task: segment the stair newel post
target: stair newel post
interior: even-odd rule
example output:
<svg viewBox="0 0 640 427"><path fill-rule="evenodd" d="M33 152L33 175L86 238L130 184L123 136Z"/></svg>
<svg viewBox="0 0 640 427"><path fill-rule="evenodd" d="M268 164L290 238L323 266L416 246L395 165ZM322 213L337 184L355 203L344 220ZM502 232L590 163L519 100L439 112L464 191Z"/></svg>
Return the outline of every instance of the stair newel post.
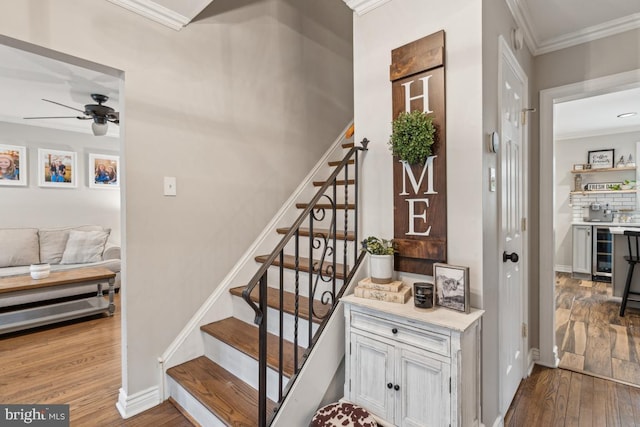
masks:
<svg viewBox="0 0 640 427"><path fill-rule="evenodd" d="M267 271L261 276L259 284L260 288L260 298L259 306L260 310L263 314L259 327L259 390L258 415L259 427L267 427L267 316L268 307L267 302Z"/></svg>
<svg viewBox="0 0 640 427"><path fill-rule="evenodd" d="M312 210L309 216L309 265L308 298L308 308L309 312L308 327L308 342L311 342L312 335L313 315L313 304L314 294L313 289L314 273L317 271L318 276L322 274L322 265L323 261L321 258L319 267L317 269L314 265L314 257L313 257L315 241L314 230L314 214Z"/></svg>
<svg viewBox="0 0 640 427"><path fill-rule="evenodd" d="M348 207L349 202L348 193L348 186L349 185L345 184L344 189L344 198L345 202L344 217L344 226L345 234L344 238L343 259L343 275L345 279L348 275L347 269L348 259L347 239L348 221L348 216L349 212ZM344 178L346 183L348 183L349 175L349 168L347 163L344 168L345 170L345 174ZM356 163L357 161L357 150L355 150L356 156ZM357 185L357 182L353 184ZM334 294L335 296L335 289Z"/></svg>
<svg viewBox="0 0 640 427"><path fill-rule="evenodd" d="M299 311L299 290L300 286L299 275L299 229L296 229L295 234L295 261L294 265L295 273L295 281L294 304L294 372L298 372L298 335L299 319L298 315ZM282 312L282 305L281 310Z"/></svg>
<svg viewBox="0 0 640 427"><path fill-rule="evenodd" d="M284 250L280 250L279 284L279 337L279 383L278 387L279 393L279 397L278 401L282 401L283 385L283 367L284 361L283 361L284 319L284 310L282 309L284 306Z"/></svg>
<svg viewBox="0 0 640 427"><path fill-rule="evenodd" d="M354 179L354 210L353 214L354 218L354 243L353 247L354 251L354 265L358 257L359 245L358 223L359 207L359 198L358 200L359 192L359 152L357 149L355 152ZM345 230L347 225L345 222ZM346 216L344 221L347 221ZM344 244L346 245L346 239ZM346 246L345 250L346 253Z"/></svg>

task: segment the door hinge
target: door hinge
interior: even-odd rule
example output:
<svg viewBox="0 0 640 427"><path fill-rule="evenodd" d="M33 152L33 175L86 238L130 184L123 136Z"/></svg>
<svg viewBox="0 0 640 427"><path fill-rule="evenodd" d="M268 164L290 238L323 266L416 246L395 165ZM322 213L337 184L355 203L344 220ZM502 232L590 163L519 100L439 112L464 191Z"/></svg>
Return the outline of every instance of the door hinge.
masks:
<svg viewBox="0 0 640 427"><path fill-rule="evenodd" d="M449 379L449 392L451 395L451 376Z"/></svg>
<svg viewBox="0 0 640 427"><path fill-rule="evenodd" d="M351 379L349 379L349 391L351 391Z"/></svg>
<svg viewBox="0 0 640 427"><path fill-rule="evenodd" d="M528 333L527 325L526 323L522 323L522 337L525 338L527 337Z"/></svg>
<svg viewBox="0 0 640 427"><path fill-rule="evenodd" d="M523 232L527 230L527 220L526 218L522 218L521 223L521 231L523 231Z"/></svg>
<svg viewBox="0 0 640 427"><path fill-rule="evenodd" d="M349 354L352 354L352 344L350 341L349 346Z"/></svg>

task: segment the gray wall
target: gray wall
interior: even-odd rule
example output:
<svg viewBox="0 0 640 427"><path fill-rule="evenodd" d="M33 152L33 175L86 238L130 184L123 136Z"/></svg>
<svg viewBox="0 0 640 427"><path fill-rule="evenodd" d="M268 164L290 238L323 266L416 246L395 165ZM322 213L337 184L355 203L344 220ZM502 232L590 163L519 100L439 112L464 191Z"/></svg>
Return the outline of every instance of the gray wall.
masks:
<svg viewBox="0 0 640 427"><path fill-rule="evenodd" d="M0 227L30 227L41 228L93 224L111 228L110 242L120 243L120 191L116 189L97 189L89 188L89 172L88 161L89 153L115 155L119 155L119 140L108 137L94 137L93 135L4 122L0 122L0 144L6 144L27 147L28 174L27 185L14 187L0 186L0 198L9 209L4 209L0 221ZM72 151L77 153L77 172L78 186L74 188L38 187L37 154L39 148L55 150Z"/></svg>
<svg viewBox="0 0 640 427"><path fill-rule="evenodd" d="M483 307L486 311L483 320L483 420L485 424L491 424L499 414L499 309L499 270L502 260L499 251L499 205L498 192L490 192L488 182L489 168L495 168L499 177L500 170L499 156L488 151L488 135L500 129L500 115L498 109L498 91L499 37L503 36L529 79L529 105L535 100L533 78L533 58L526 47L517 51L513 50L510 33L516 25L504 0L484 0L482 4L482 40L483 104L482 115L483 121L482 180L483 210L482 220L483 224ZM526 255L530 266L529 271L536 271L537 252L528 247ZM537 230L529 228L529 243ZM529 139L529 149L535 143ZM529 209L535 209L535 205Z"/></svg>
<svg viewBox="0 0 640 427"><path fill-rule="evenodd" d="M341 0L317 0L302 2L279 0L216 0L191 24L178 33L108 2L95 0L27 0L0 3L0 27L6 35L125 71L122 156L124 161L123 236L125 255L123 335L124 341L123 390L129 396L159 385L156 360L238 259L353 116L351 12ZM163 176L177 176L177 197L162 197Z"/></svg>

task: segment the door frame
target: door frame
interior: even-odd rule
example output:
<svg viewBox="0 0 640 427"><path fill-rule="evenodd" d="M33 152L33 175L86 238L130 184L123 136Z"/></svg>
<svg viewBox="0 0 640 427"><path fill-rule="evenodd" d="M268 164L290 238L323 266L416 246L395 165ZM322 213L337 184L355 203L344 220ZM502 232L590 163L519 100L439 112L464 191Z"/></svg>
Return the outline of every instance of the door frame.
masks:
<svg viewBox="0 0 640 427"><path fill-rule="evenodd" d="M522 104L525 109L529 104L529 84L528 77L510 48L505 38L501 34L499 38L498 61L498 124L499 134L503 135L501 114L502 110L502 88L503 68L507 63L512 68L517 77L523 84L523 95ZM521 229L522 237L522 252L521 256L522 278L522 286L520 300L520 323L525 326L528 322L529 266L529 238L528 227ZM529 116L526 124L521 127L522 177L522 214L527 216L529 207L529 145L528 124ZM498 195L499 210L498 237L498 273L499 281L498 290L502 289L503 264L501 256L504 250L504 237L501 232L502 191L500 179L500 191ZM523 352L522 367L523 378L527 376L530 359L528 338L521 334L521 347ZM499 349L498 354L499 377L498 382L499 393L498 400L500 412L505 413L508 408L502 408L504 390L503 385L502 353ZM497 162L498 176L502 176L502 150L500 150ZM498 340L498 349L501 348L502 337L500 317L501 313L499 309L498 316L499 327ZM498 307L500 307L500 294L498 294Z"/></svg>
<svg viewBox="0 0 640 427"><path fill-rule="evenodd" d="M555 214L554 192L555 179L554 160L555 144L553 131L554 125L554 104L636 87L640 87L640 69L583 81L567 85L546 89L540 91L540 113L539 142L540 146L539 179L540 196L539 203L539 353L537 363L544 366L556 368L559 362L555 336Z"/></svg>

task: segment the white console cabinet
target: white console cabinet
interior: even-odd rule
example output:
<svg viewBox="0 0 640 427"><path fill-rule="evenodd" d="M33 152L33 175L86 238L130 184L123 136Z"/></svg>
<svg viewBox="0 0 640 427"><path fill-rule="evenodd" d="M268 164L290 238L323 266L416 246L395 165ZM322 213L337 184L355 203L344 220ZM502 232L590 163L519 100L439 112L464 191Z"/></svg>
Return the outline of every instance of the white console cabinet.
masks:
<svg viewBox="0 0 640 427"><path fill-rule="evenodd" d="M346 333L345 399L365 408L388 423L402 427L480 426L480 368L481 310L473 310L469 315L442 308L428 310L415 308L412 300L405 304L388 303L351 296L341 299L345 303Z"/></svg>

